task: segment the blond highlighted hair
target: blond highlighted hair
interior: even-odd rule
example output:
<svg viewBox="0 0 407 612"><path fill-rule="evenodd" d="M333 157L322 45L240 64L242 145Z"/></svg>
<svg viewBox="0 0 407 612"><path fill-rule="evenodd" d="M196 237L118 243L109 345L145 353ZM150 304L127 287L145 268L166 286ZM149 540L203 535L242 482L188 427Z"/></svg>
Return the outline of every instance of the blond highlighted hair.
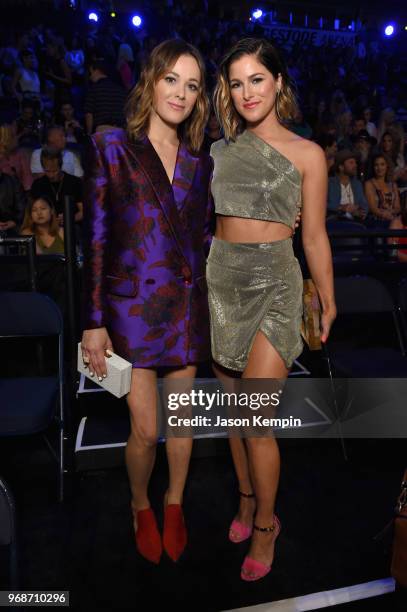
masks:
<svg viewBox="0 0 407 612"><path fill-rule="evenodd" d="M18 144L14 126L11 124L2 124L0 127L0 154L7 156L11 153L16 149Z"/></svg>
<svg viewBox="0 0 407 612"><path fill-rule="evenodd" d="M198 95L195 105L190 115L178 128L178 135L192 153L197 153L201 147L204 136L204 131L209 113L209 102L205 87L205 66L201 54L195 47L184 41L177 39L165 41L154 48L149 57L141 73L139 81L131 93L126 106L127 124L127 131L131 139L139 140L146 134L149 124L150 115L154 97L154 88L156 84L174 65L182 54L191 56L196 60L200 70L201 76Z"/></svg>
<svg viewBox="0 0 407 612"><path fill-rule="evenodd" d="M226 140L235 140L236 136L246 128L246 122L236 110L233 102L229 80L229 72L231 64L245 55L254 55L259 62L271 73L276 80L281 76L281 87L276 96L275 104L276 116L280 123L285 123L295 118L298 108L294 87L289 75L285 64L276 48L266 39L246 38L237 42L223 57L219 67L217 84L214 93L214 105L216 114Z"/></svg>

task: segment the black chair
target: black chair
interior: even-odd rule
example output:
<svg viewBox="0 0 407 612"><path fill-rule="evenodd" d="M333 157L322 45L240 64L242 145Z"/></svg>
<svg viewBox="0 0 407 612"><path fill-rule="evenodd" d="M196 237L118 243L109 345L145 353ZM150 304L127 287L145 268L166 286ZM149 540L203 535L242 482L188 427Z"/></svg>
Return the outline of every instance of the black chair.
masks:
<svg viewBox="0 0 407 612"><path fill-rule="evenodd" d="M64 490L64 402L63 321L60 311L56 304L48 297L34 292L0 292L0 338L29 339L43 338L52 336L58 339L58 355L57 374L52 376L32 376L0 378L0 437L20 436L42 432L48 447L58 464L58 497L62 502ZM49 427L55 420L58 428L58 441L56 451L44 433Z"/></svg>
<svg viewBox="0 0 407 612"><path fill-rule="evenodd" d="M346 262L358 260L371 260L372 256L368 248L369 242L368 236L364 237L330 237L331 233L341 232L358 233L362 232L367 234L367 229L363 224L359 222L334 219L327 219L326 226L332 249L334 261L341 262ZM358 247L366 247L364 248L356 248ZM338 248L340 247L347 247L345 248Z"/></svg>
<svg viewBox="0 0 407 612"><path fill-rule="evenodd" d="M367 276L335 277L335 294L338 313L338 317L332 330L330 345L330 354L335 372L340 372L343 376L360 378L371 377L407 377L407 359L403 356L405 352L404 343L396 306L387 288L377 279Z"/></svg>
<svg viewBox="0 0 407 612"><path fill-rule="evenodd" d="M404 355L406 354L406 350L405 346L407 342L407 278L404 278L401 282L399 286L398 308L400 315L401 323L404 335Z"/></svg>
<svg viewBox="0 0 407 612"><path fill-rule="evenodd" d="M0 477L0 546L7 546L9 550L9 580L10 590L18 590L19 579L18 574L17 538L16 533L16 515L14 498L7 484Z"/></svg>

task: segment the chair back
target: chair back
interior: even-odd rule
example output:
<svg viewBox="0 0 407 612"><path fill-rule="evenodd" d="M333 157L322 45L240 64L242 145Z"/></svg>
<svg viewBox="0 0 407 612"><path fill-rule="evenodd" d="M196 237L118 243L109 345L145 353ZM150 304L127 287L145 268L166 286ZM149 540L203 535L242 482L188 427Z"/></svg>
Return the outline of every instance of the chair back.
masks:
<svg viewBox="0 0 407 612"><path fill-rule="evenodd" d="M58 335L62 334L63 325L63 321L61 313L57 305L47 296L39 293L31 292L0 292L0 337L25 336L41 336Z"/></svg>
<svg viewBox="0 0 407 612"><path fill-rule="evenodd" d="M334 282L335 286L335 296L338 312L338 314L376 313L389 312L394 312L394 302L389 292L382 282L374 278L366 276L353 276L351 277L337 277Z"/></svg>

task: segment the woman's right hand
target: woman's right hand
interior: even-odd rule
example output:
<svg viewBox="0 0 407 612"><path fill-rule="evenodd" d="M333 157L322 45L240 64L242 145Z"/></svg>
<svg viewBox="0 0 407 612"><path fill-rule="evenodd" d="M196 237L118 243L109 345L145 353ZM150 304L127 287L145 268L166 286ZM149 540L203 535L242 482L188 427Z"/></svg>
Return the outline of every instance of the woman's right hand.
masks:
<svg viewBox="0 0 407 612"><path fill-rule="evenodd" d="M113 352L113 346L107 331L106 327L102 327L94 329L84 330L81 343L82 355L85 365L89 367L90 375L96 374L96 375L100 381L107 376L105 357L107 357L106 351L108 350Z"/></svg>

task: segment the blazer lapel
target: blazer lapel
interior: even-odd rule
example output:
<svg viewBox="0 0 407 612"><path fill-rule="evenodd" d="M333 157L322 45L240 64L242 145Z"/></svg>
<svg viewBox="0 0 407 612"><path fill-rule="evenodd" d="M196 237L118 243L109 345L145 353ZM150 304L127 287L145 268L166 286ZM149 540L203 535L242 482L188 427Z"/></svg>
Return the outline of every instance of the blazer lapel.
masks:
<svg viewBox="0 0 407 612"><path fill-rule="evenodd" d="M174 240L179 251L185 260L189 268L189 263L182 247L182 242L179 237L182 236L183 228L175 200L173 190L163 165L157 153L146 135L140 142L134 143L130 141L126 142L125 146L131 155L135 158L149 182L159 202L165 217L172 232ZM180 150L177 157L180 158ZM175 174L177 171L177 164L175 170Z"/></svg>
<svg viewBox="0 0 407 612"><path fill-rule="evenodd" d="M175 169L172 187L175 201L179 210L181 210L184 204L187 195L193 183L198 161L198 157L194 156L190 153L185 145L181 142L178 154Z"/></svg>

